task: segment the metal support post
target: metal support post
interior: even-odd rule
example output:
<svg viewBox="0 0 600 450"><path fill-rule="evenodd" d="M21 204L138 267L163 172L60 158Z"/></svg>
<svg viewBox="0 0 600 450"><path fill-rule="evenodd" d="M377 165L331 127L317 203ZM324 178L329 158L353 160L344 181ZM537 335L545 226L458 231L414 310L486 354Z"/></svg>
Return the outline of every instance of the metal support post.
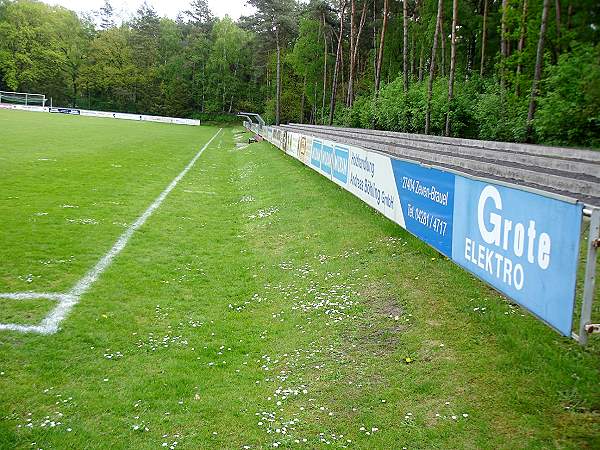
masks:
<svg viewBox="0 0 600 450"><path fill-rule="evenodd" d="M587 343L589 335L600 327L591 323L591 318L592 306L595 288L596 264L598 249L600 246L600 208L592 208L591 213L589 235L587 244L585 273L583 299L580 322L579 333L579 343L584 347Z"/></svg>

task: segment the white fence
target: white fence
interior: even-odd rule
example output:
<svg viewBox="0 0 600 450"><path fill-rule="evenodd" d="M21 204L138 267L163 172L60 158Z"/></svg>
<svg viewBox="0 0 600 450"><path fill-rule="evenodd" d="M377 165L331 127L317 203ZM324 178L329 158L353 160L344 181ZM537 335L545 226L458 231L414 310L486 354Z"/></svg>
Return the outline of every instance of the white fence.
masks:
<svg viewBox="0 0 600 450"><path fill-rule="evenodd" d="M200 121L192 119L170 117L113 112L88 110L72 108L53 108L37 106L14 104L4 104L0 103L0 109L8 109L29 111L36 112L46 112L73 115L77 115L93 117L121 119L126 120L154 122L196 126L200 125Z"/></svg>

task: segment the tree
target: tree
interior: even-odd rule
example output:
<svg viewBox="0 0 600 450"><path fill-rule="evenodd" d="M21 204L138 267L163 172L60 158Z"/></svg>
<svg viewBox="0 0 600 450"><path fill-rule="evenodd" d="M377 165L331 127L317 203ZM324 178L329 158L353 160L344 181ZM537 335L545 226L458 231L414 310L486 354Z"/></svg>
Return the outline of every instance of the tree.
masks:
<svg viewBox="0 0 600 450"><path fill-rule="evenodd" d="M403 6L403 83L404 91L407 92L408 90L408 15L407 0L402 0Z"/></svg>
<svg viewBox="0 0 600 450"><path fill-rule="evenodd" d="M446 136L450 136L450 117L454 86L454 80L456 68L456 35L458 23L458 0L453 0L453 14L452 19L451 42L451 55L450 70L448 86L448 107L446 116L445 131Z"/></svg>
<svg viewBox="0 0 600 450"><path fill-rule="evenodd" d="M92 109L181 116L229 114L241 109L262 112L269 122L304 121L379 128L414 133L437 133L470 138L586 146L600 145L598 53L600 4L597 0L549 1L544 14L544 1L518 0L409 1L369 0L250 0L257 12L237 20L215 20L205 0L194 0L173 20L162 18L145 3L131 19L117 26L112 0L105 1L94 19L35 0L0 0L0 89L44 93L58 105L84 105ZM444 36L444 3L452 8L452 26L448 36ZM448 56L444 51L444 37L449 37ZM372 33L365 37L364 27L371 27ZM472 75L478 60L479 76ZM345 108L335 107L344 98Z"/></svg>
<svg viewBox="0 0 600 450"><path fill-rule="evenodd" d="M275 119L276 124L280 124L281 100L281 59L282 48L286 39L291 33L294 28L294 22L295 4L293 0L248 0L248 4L256 8L255 20L261 33L269 37L274 40L276 52L276 96Z"/></svg>
<svg viewBox="0 0 600 450"><path fill-rule="evenodd" d="M135 60L140 67L147 69L157 65L159 59L160 19L154 8L145 1L137 11L136 16L132 19L131 27L133 32L131 36L131 44L136 56Z"/></svg>
<svg viewBox="0 0 600 450"><path fill-rule="evenodd" d="M388 19L389 5L388 0L384 0L383 12L381 33L380 37L379 46L376 63L375 74L375 95L378 95L380 87L381 77L381 70L383 61L383 57L385 41L385 37L387 29Z"/></svg>
<svg viewBox="0 0 600 450"><path fill-rule="evenodd" d="M82 82L93 92L96 103L95 108L123 111L135 111L133 94L137 70L134 64L134 55L130 46L131 30L125 26L108 29L100 33L90 44L86 67L82 69Z"/></svg>
<svg viewBox="0 0 600 450"><path fill-rule="evenodd" d="M18 1L5 4L2 10L2 22L0 26L0 72L2 76L2 83L12 90L44 92L61 99L68 97L58 62L63 60L56 34L56 27L60 20L54 20L55 15L64 18L65 8L51 7L42 3L29 1Z"/></svg>
<svg viewBox="0 0 600 450"><path fill-rule="evenodd" d="M596 148L600 147L600 45L582 44L574 44L569 51L560 55L556 65L546 67L544 71L544 94L538 100L534 125L536 138L551 145L591 146Z"/></svg>
<svg viewBox="0 0 600 450"><path fill-rule="evenodd" d="M427 92L427 103L425 119L425 134L429 133L431 117L431 101L433 84L433 80L435 73L435 69L436 53L438 45L438 38L440 31L443 12L443 0L438 0L436 23L431 54L430 69Z"/></svg>
<svg viewBox="0 0 600 450"><path fill-rule="evenodd" d="M58 47L62 57L57 61L61 71L65 74L70 85L71 95L71 106L76 106L79 90L78 84L80 73L86 62L90 39L93 34L93 25L90 23L84 23L72 12L64 10L62 14L54 15L56 34L58 38Z"/></svg>
<svg viewBox="0 0 600 450"><path fill-rule="evenodd" d="M344 24L344 16L346 5L346 0L341 0L340 11L340 19L336 57L334 68L330 103L329 120L329 125L333 124L334 113L335 109L337 88L337 80L341 62L342 56L342 47Z"/></svg>
<svg viewBox="0 0 600 450"><path fill-rule="evenodd" d="M483 0L484 4L483 19L482 31L481 36L481 48L480 71L480 76L483 77L485 68L485 57L487 37L487 30L488 8L488 0Z"/></svg>
<svg viewBox="0 0 600 450"><path fill-rule="evenodd" d="M534 76L533 80L529 105L527 119L527 138L531 141L533 128L533 122L535 114L536 104L536 100L539 93L539 84L541 77L544 45L550 2L550 0L544 0L543 5L539 37L538 42Z"/></svg>
<svg viewBox="0 0 600 450"><path fill-rule="evenodd" d="M184 13L185 17L187 17L191 22L197 26L205 26L212 23L214 21L214 17L208 5L207 0L192 0L192 1L189 7Z"/></svg>
<svg viewBox="0 0 600 450"><path fill-rule="evenodd" d="M114 9L110 1L111 0L105 0L104 4L98 11L97 15L100 21L100 29L105 30L112 28L116 25L114 18Z"/></svg>
<svg viewBox="0 0 600 450"><path fill-rule="evenodd" d="M208 77L206 68L212 46L210 36L203 32L195 29L187 36L188 44L184 49L183 55L189 66L190 71L189 90L191 107L203 113L205 110L206 98L209 93L207 90Z"/></svg>
<svg viewBox="0 0 600 450"><path fill-rule="evenodd" d="M211 88L211 94L209 111L232 113L234 104L238 104L238 100L241 93L241 72L245 62L247 45L249 41L248 34L233 23L227 15L226 17L216 22L213 28L212 35L213 43L207 66L208 77Z"/></svg>
<svg viewBox="0 0 600 450"><path fill-rule="evenodd" d="M316 115L317 99L320 93L319 83L324 69L321 57L320 29L320 25L319 21L313 19L303 18L300 22L299 36L294 45L293 51L290 55L291 64L293 65L295 73L303 79L303 97L307 97L312 107L311 118L314 122ZM303 113L305 109L301 107Z"/></svg>
<svg viewBox="0 0 600 450"><path fill-rule="evenodd" d="M519 57L516 73L516 95L519 96L520 94L520 76L522 71L523 65L523 52L525 45L525 41L527 29L527 20L528 4L528 0L523 0L520 35L518 45L518 59Z"/></svg>
<svg viewBox="0 0 600 450"><path fill-rule="evenodd" d="M352 0L351 7L351 22L350 41L349 64L349 72L347 96L347 101L346 99L347 106L351 107L354 100L354 81L358 55L360 40L366 17L367 3L368 2L364 1L359 23L358 27L358 31L356 31L355 20L355 0Z"/></svg>

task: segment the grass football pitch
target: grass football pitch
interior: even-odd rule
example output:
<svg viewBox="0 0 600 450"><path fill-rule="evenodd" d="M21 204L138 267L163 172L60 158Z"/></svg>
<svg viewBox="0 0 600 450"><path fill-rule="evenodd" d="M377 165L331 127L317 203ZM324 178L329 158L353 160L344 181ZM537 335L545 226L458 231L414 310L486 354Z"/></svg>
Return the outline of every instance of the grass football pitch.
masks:
<svg viewBox="0 0 600 450"><path fill-rule="evenodd" d="M600 448L600 353L596 344L585 349L558 334L341 189L267 143L245 144L249 135L240 128L194 127L0 110L0 293L69 293L125 235L127 239L60 322L54 335L0 330L0 448L148 448L371 448L375 449L552 448ZM35 297L0 298L0 323L36 326L52 313L60 299ZM177 180L202 147L214 138L193 165ZM151 213L141 225L137 220L151 208Z"/></svg>

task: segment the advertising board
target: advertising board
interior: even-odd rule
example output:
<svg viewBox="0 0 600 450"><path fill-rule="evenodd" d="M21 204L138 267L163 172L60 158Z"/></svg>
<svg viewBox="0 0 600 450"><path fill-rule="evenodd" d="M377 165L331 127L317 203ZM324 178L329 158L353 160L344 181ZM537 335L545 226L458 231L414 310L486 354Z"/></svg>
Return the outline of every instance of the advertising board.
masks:
<svg viewBox="0 0 600 450"><path fill-rule="evenodd" d="M570 335L572 324L582 210L582 204L571 203L509 187L457 176L455 189L454 230L452 242L452 260L508 296L565 335Z"/></svg>
<svg viewBox="0 0 600 450"><path fill-rule="evenodd" d="M140 121L146 121L173 124L191 125L196 126L200 125L200 120L180 118L159 116L143 115L103 111L87 110L75 108L51 107L53 108L38 106L0 103L0 109L8 109L29 111L38 112L46 112L62 114L87 116L92 117L111 118Z"/></svg>
<svg viewBox="0 0 600 450"><path fill-rule="evenodd" d="M372 151L305 135L288 132L288 139L282 143L279 139L280 130L267 128L267 136L271 133L279 137L272 143L350 192L458 264L512 299L565 336L571 335L581 222L583 209L582 204L489 180L483 180L409 161L397 159Z"/></svg>
<svg viewBox="0 0 600 450"><path fill-rule="evenodd" d="M81 113L79 109L69 108L60 108L54 107L49 109L50 114L51 113L56 113L74 115L80 115Z"/></svg>

